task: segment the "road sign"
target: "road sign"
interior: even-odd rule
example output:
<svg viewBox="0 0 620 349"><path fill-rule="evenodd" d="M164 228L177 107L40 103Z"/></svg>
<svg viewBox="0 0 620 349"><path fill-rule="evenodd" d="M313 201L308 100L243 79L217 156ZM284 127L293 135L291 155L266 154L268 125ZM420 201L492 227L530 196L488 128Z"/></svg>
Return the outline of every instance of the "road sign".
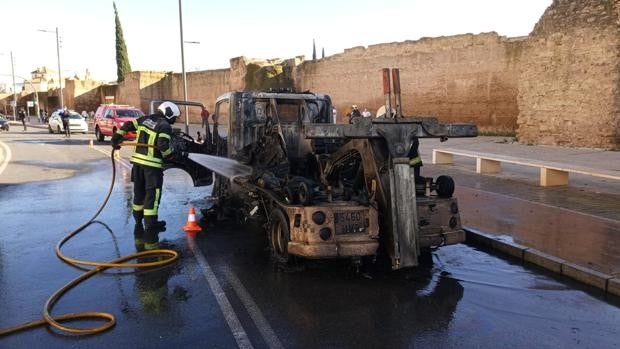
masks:
<svg viewBox="0 0 620 349"><path fill-rule="evenodd" d="M10 105L11 107L15 107L16 105L16 101L10 101Z"/></svg>
<svg viewBox="0 0 620 349"><path fill-rule="evenodd" d="M27 101L27 107L32 107L34 106L34 102L32 101Z"/></svg>

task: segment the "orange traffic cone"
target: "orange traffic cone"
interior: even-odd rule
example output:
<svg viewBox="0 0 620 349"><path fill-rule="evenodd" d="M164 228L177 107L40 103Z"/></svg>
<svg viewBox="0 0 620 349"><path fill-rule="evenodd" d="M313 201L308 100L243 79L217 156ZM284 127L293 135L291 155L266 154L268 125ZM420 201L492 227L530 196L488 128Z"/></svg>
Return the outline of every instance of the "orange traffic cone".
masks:
<svg viewBox="0 0 620 349"><path fill-rule="evenodd" d="M195 214L195 209L192 207L189 208L188 218L187 222L183 228L184 231L188 233L197 233L199 232L203 229L197 224Z"/></svg>

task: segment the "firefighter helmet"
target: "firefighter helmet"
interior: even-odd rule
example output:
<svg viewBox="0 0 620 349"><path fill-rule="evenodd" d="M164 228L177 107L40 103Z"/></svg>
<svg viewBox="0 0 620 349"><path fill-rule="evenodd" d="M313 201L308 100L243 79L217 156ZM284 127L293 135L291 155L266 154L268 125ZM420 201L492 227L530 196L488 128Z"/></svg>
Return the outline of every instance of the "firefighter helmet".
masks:
<svg viewBox="0 0 620 349"><path fill-rule="evenodd" d="M166 101L159 105L157 109L163 114L166 119L172 123L173 123L180 114L180 110L178 106L172 102Z"/></svg>

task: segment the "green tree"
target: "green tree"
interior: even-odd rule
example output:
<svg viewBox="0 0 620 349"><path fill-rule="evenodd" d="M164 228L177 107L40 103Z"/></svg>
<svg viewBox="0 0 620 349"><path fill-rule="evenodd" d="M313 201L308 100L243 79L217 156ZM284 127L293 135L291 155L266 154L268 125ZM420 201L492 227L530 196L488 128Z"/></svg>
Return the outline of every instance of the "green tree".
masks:
<svg viewBox="0 0 620 349"><path fill-rule="evenodd" d="M313 38L313 46L312 57L313 61L316 61L316 50L315 41Z"/></svg>
<svg viewBox="0 0 620 349"><path fill-rule="evenodd" d="M126 75L131 72L131 67L129 61L127 49L124 39L121 25L116 6L114 1L113 3L115 18L116 47L117 78L117 81L120 82L124 81Z"/></svg>

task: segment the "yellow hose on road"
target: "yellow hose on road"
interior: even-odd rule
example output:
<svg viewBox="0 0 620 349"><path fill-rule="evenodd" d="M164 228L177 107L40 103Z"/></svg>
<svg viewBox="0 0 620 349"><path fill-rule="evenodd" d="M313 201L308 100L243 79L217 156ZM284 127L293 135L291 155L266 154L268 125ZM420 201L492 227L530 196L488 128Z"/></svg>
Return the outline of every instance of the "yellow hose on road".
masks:
<svg viewBox="0 0 620 349"><path fill-rule="evenodd" d="M95 267L72 280L49 297L43 308L43 318L0 330L0 337L44 325L48 325L60 331L71 334L87 335L99 333L107 330L114 326L116 322L114 315L103 312L87 312L69 313L57 316L50 315L54 306L65 293L91 277L110 268L150 268L168 265L178 260L178 254L175 250L159 249L139 252L118 258L108 262L98 262L75 259L64 255L61 250L63 245L94 222L96 218L107 204L113 190L116 176L116 164L114 155L116 150L112 150L111 154L112 168L112 180L106 196L96 213L85 223L65 236L56 246L55 251L58 258L71 265L78 266L91 266ZM94 319L105 320L104 324L98 326L82 328L65 326L62 323L85 319ZM151 262L135 263L123 263L127 261L144 257L165 257L165 259ZM154 147L150 145L137 143L123 143L122 146L145 147Z"/></svg>

